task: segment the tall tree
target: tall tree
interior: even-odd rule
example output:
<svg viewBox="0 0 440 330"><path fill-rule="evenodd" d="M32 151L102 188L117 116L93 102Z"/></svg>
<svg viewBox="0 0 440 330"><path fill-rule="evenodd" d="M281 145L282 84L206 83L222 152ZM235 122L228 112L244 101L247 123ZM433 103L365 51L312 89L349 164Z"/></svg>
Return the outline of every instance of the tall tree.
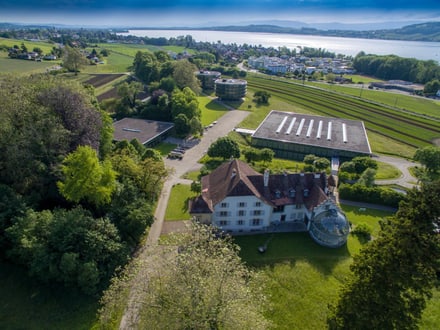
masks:
<svg viewBox="0 0 440 330"><path fill-rule="evenodd" d="M68 286L77 287L84 292L90 294L96 294L98 290L103 288L112 275L116 267L127 262L128 252L124 244L120 240L117 229L109 220L104 218L94 219L89 212L79 207L69 210L57 209L53 211L47 210L40 212L29 210L23 215L16 218L13 225L6 230L7 235L13 245L7 252L11 259L27 267L31 275L46 282L60 282Z"/></svg>
<svg viewBox="0 0 440 330"><path fill-rule="evenodd" d="M262 291L264 285L263 280L245 266L239 257L237 247L228 239L217 238L211 227L194 224L190 232L185 235L171 238L172 246L165 246L155 251L156 257L151 256L155 265L154 269L132 278L136 285L129 281L129 277L120 281L115 281L112 287L105 294L103 300L104 306L101 310L100 319L103 327L109 326L114 319L115 307L120 304L124 293L129 288L142 298L136 303L140 309L133 313L139 328L160 329L267 329L269 325L262 313L268 303ZM175 246L179 246L177 254Z"/></svg>
<svg viewBox="0 0 440 330"><path fill-rule="evenodd" d="M68 155L63 161L61 168L64 176L63 180L57 183L61 193L67 200L75 202L86 201L91 203L97 206L109 203L112 195L116 187L116 173L112 168L111 163L107 161L100 163L95 150L87 146L80 146L77 150Z"/></svg>
<svg viewBox="0 0 440 330"><path fill-rule="evenodd" d="M80 70L83 66L87 64L87 60L83 54L79 51L79 49L67 46L66 46L64 50L63 65L66 69L70 71L75 73L76 76Z"/></svg>
<svg viewBox="0 0 440 330"><path fill-rule="evenodd" d="M433 173L434 173L440 170L440 148L435 146L428 146L421 148L417 149L414 156L414 160L418 161L423 165L424 165L427 171Z"/></svg>
<svg viewBox="0 0 440 330"><path fill-rule="evenodd" d="M76 149L78 145L88 145L98 150L102 148L103 155L108 151L112 136L112 122L108 115L97 108L92 91L86 89L78 83L47 75L33 75L29 77L4 77L0 82L0 182L7 184L21 194L34 195L34 202L39 202L40 198L59 198L55 184L57 180L57 169L62 159L70 152Z"/></svg>
<svg viewBox="0 0 440 330"><path fill-rule="evenodd" d="M199 94L201 91L200 83L195 74L196 70L197 72L197 67L186 59L175 62L174 66L173 75L174 80L179 88L183 89L186 87L190 88L194 93Z"/></svg>
<svg viewBox="0 0 440 330"><path fill-rule="evenodd" d="M186 87L182 90L175 90L172 95L171 100L171 108L172 114L174 118L180 114L184 114L190 121L194 117L200 118L201 114L201 110L199 108L199 103L196 95L190 88Z"/></svg>
<svg viewBox="0 0 440 330"><path fill-rule="evenodd" d="M153 53L148 52L144 52L138 51L135 56L134 63L133 63L135 75L146 84L150 84L150 83L159 79L160 65Z"/></svg>
<svg viewBox="0 0 440 330"><path fill-rule="evenodd" d="M328 323L330 329L416 329L427 301L432 295L432 289L437 281L437 275L439 271L440 248L439 235L435 231L435 225L439 225L440 219L440 181L424 185L420 191L415 189L409 192L405 201L401 203L395 218L383 222L379 237L370 243L354 258L354 262L351 267L352 275L342 290L337 305L333 307Z"/></svg>

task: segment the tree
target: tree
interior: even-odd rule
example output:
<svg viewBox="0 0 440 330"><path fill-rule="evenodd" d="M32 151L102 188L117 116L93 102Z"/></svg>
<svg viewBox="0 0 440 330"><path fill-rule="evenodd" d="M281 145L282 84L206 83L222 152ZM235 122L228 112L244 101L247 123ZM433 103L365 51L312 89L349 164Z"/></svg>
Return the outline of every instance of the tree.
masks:
<svg viewBox="0 0 440 330"><path fill-rule="evenodd" d="M70 210L57 209L53 211L46 210L39 212L29 210L22 216L16 218L13 225L6 230L7 237L12 242L12 246L7 252L10 259L27 267L31 275L45 282L49 283L53 281L78 288L86 294L95 294L107 284L117 266L123 265L127 261L128 253L125 245L121 243L116 227L107 219L94 219L89 212L79 207Z"/></svg>
<svg viewBox="0 0 440 330"><path fill-rule="evenodd" d="M264 163L268 163L272 162L273 158L275 154L275 153L272 149L266 148L264 148L260 150L260 158Z"/></svg>
<svg viewBox="0 0 440 330"><path fill-rule="evenodd" d="M136 106L136 102L137 96L139 93L143 91L143 85L141 82L135 81L129 82L131 83L124 82L118 86L117 90L118 94L121 98L123 103L128 105L130 108L134 108Z"/></svg>
<svg viewBox="0 0 440 330"><path fill-rule="evenodd" d="M330 161L326 158L322 157L320 158L318 158L313 161L313 164L317 172L318 171L323 171L327 169L330 165Z"/></svg>
<svg viewBox="0 0 440 330"><path fill-rule="evenodd" d="M439 171L440 169L440 149L439 147L431 146L427 146L422 148L417 149L414 156L414 160L419 161L425 167L428 172L434 173Z"/></svg>
<svg viewBox="0 0 440 330"><path fill-rule="evenodd" d="M372 169L373 168L368 168L362 173L358 181L358 183L367 187L373 187L374 185L375 180L376 170Z"/></svg>
<svg viewBox="0 0 440 330"><path fill-rule="evenodd" d="M196 70L197 72L197 67L185 59L175 62L174 67L173 74L173 78L176 84L180 89L184 89L186 87L190 88L195 94L199 94L201 91L200 83L195 74Z"/></svg>
<svg viewBox="0 0 440 330"><path fill-rule="evenodd" d="M160 64L152 53L148 52L144 52L138 51L135 56L133 64L135 75L142 81L146 84L150 84L150 83L159 79Z"/></svg>
<svg viewBox="0 0 440 330"><path fill-rule="evenodd" d="M86 201L91 203L96 206L109 203L112 195L116 187L116 173L112 168L111 162L105 161L100 163L95 150L87 146L79 146L77 150L66 156L61 167L64 178L57 183L59 189L61 193L68 201L72 201L77 203L81 201Z"/></svg>
<svg viewBox="0 0 440 330"><path fill-rule="evenodd" d="M0 182L7 184L17 192L24 195L33 196L33 202L38 203L49 199L53 201L60 199L56 185L59 174L56 170L65 156L76 149L80 145L88 145L95 149L102 151L101 156L105 156L111 146L113 127L111 118L97 107L96 99L91 90L86 89L78 83L49 75L33 75L24 77L4 77L0 83Z"/></svg>
<svg viewBox="0 0 440 330"><path fill-rule="evenodd" d="M312 154L310 154L306 155L303 159L303 162L308 165L313 165L314 162L318 157Z"/></svg>
<svg viewBox="0 0 440 330"><path fill-rule="evenodd" d="M177 135L181 136L185 136L188 135L191 129L190 122L185 114L181 113L176 116L174 120L174 127Z"/></svg>
<svg viewBox="0 0 440 330"><path fill-rule="evenodd" d="M437 79L435 79L425 84L423 92L426 94L431 94L433 95L437 93L440 89L440 81Z"/></svg>
<svg viewBox="0 0 440 330"><path fill-rule="evenodd" d="M201 193L201 182L199 181L193 181L191 184L191 191L198 195Z"/></svg>
<svg viewBox="0 0 440 330"><path fill-rule="evenodd" d="M211 227L193 224L188 234L177 237L171 237L173 246L164 246L155 252L154 271L148 272L139 282L139 276L134 278L138 284L136 293L142 297L138 303L139 309L137 313L139 328L166 329L265 329L270 326L262 314L268 303L262 291L264 281L244 265L238 255L238 249L229 238L224 239L218 238ZM113 316L117 305L121 303L123 292L134 285L128 280L121 279L115 282L109 290L105 293L103 298L104 306L101 310L100 319L102 327L109 326L109 322L114 322ZM179 246L177 254L175 246Z"/></svg>
<svg viewBox="0 0 440 330"><path fill-rule="evenodd" d="M266 91L258 91L254 93L254 101L258 104L269 104L269 99L271 96L271 94Z"/></svg>
<svg viewBox="0 0 440 330"><path fill-rule="evenodd" d="M351 269L351 276L341 292L337 305L332 307L328 321L329 329L416 329L427 301L432 295L432 289L437 282L437 275L439 271L438 261L440 257L440 247L438 236L434 229L440 223L440 205L438 201L440 197L440 181L421 186L421 190L414 189L408 193L405 201L401 203L395 218L390 218L382 223L379 236L368 244L354 259Z"/></svg>
<svg viewBox="0 0 440 330"><path fill-rule="evenodd" d="M220 157L224 160L233 157L238 159L240 156L240 150L238 145L235 141L228 137L221 137L209 146L207 153L209 157Z"/></svg>
<svg viewBox="0 0 440 330"><path fill-rule="evenodd" d="M174 118L175 118L180 114L184 114L189 121L194 117L200 118L201 114L201 110L199 108L199 103L196 95L190 88L186 87L182 90L176 90L172 93L171 102L171 111Z"/></svg>
<svg viewBox="0 0 440 330"><path fill-rule="evenodd" d="M87 61L83 54L76 48L71 48L73 47L66 46L64 50L63 67L64 67L68 70L75 73L76 76L80 70L83 66L87 64Z"/></svg>
<svg viewBox="0 0 440 330"><path fill-rule="evenodd" d="M194 117L189 121L190 129L190 133L194 135L204 134L203 133L203 127L199 118L198 117Z"/></svg>
<svg viewBox="0 0 440 330"><path fill-rule="evenodd" d="M247 163L251 163L251 164L259 160L260 158L260 153L258 149L252 147L248 147L243 150L243 154Z"/></svg>

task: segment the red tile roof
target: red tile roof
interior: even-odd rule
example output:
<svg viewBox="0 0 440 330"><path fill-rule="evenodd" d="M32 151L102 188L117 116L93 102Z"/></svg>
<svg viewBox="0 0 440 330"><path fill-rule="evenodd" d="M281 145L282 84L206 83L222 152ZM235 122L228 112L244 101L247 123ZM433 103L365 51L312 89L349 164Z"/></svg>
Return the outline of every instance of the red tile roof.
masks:
<svg viewBox="0 0 440 330"><path fill-rule="evenodd" d="M227 197L238 196L255 196L274 207L279 206L296 204L300 205L304 204L310 210L327 199L325 191L327 180L325 173L317 175L313 173L299 174L278 174L270 175L267 188L264 185L264 180L263 175L257 172L244 162L239 160L232 160L221 165L210 174L203 177L201 181L202 187L202 194L190 206L190 213L213 213L213 207ZM304 195L304 190L308 190L308 196Z"/></svg>

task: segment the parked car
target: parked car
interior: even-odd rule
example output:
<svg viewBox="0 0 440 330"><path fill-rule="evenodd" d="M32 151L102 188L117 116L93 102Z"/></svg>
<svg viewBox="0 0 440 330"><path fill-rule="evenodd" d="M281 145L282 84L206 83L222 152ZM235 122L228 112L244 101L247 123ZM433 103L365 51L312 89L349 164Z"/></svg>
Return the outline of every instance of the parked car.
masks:
<svg viewBox="0 0 440 330"><path fill-rule="evenodd" d="M177 159L181 160L183 158L183 154L178 152L172 151L168 154L168 156L167 157L171 159Z"/></svg>

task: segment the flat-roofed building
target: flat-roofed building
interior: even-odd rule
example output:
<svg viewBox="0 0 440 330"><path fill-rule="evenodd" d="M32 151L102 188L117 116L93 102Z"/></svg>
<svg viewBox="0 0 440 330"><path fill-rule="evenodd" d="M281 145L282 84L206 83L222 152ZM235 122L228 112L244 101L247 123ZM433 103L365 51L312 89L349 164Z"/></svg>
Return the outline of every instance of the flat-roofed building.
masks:
<svg viewBox="0 0 440 330"><path fill-rule="evenodd" d="M201 84L202 89L207 90L213 90L215 87L215 80L219 79L222 73L215 71L200 70L195 73Z"/></svg>
<svg viewBox="0 0 440 330"><path fill-rule="evenodd" d="M239 100L246 96L247 88L247 81L239 79L217 79L215 82L215 95L221 99L230 100Z"/></svg>
<svg viewBox="0 0 440 330"><path fill-rule="evenodd" d="M322 157L339 157L341 160L350 159L357 156L362 156L371 155L371 150L363 121L359 121L340 118L335 118L304 114L277 111L272 110L252 135L252 145L256 147L272 149L278 157L290 159L302 160L305 155L312 154Z"/></svg>
<svg viewBox="0 0 440 330"><path fill-rule="evenodd" d="M125 140L129 141L136 139L142 144L148 147L154 146L154 145L159 143L166 138L173 128L174 124L169 122L165 122L131 118L124 118L113 123L114 129L114 141L121 141Z"/></svg>

